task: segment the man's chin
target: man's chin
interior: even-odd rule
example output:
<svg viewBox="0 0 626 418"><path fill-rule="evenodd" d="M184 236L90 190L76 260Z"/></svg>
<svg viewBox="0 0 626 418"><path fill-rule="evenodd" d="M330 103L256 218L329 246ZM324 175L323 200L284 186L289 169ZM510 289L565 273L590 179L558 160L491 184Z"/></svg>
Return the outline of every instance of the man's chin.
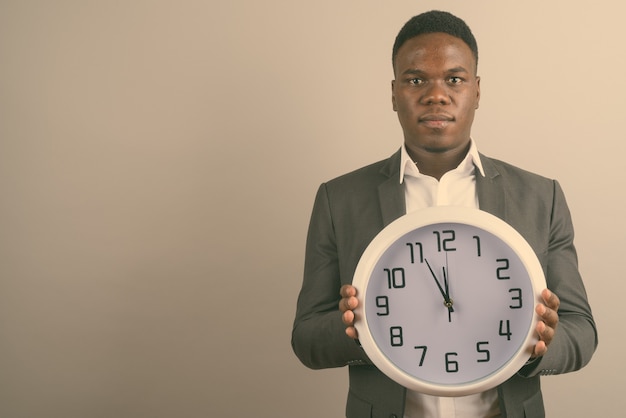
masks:
<svg viewBox="0 0 626 418"><path fill-rule="evenodd" d="M409 148L411 142L418 148L426 152L433 154L442 154L459 149L460 148L469 147L470 138L464 141L460 141L447 135L439 135L430 133L430 135L422 136L418 141L410 141Z"/></svg>
<svg viewBox="0 0 626 418"><path fill-rule="evenodd" d="M432 147L426 147L424 148L427 152L435 154L442 154L447 152L451 150L451 148L449 147L438 147L434 146Z"/></svg>

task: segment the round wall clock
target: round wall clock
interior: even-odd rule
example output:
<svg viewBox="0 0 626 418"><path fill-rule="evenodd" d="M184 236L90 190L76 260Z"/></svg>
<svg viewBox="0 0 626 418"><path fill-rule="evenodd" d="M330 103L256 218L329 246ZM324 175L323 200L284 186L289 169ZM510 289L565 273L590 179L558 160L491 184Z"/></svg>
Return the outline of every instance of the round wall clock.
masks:
<svg viewBox="0 0 626 418"><path fill-rule="evenodd" d="M373 240L362 255L354 275L353 284L357 288L358 307L355 311L355 324L362 346L373 363L384 373L405 387L427 394L443 396L463 396L493 388L515 374L528 360L537 341L535 327L538 320L535 307L546 284L542 268L532 248L515 229L500 219L483 211L462 207L432 207L405 215L384 228Z"/></svg>

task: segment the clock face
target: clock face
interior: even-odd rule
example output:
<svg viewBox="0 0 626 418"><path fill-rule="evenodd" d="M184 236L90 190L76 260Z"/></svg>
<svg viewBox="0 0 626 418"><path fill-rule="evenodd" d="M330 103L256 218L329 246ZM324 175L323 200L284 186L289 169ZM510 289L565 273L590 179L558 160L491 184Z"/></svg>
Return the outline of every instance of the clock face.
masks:
<svg viewBox="0 0 626 418"><path fill-rule="evenodd" d="M512 227L491 215L474 209L439 207L407 215L389 226L372 242L362 257L353 282L360 299L356 325L362 345L374 363L392 378L407 387L429 394L456 396L483 391L502 382L519 370L528 359L536 340L534 330L537 319L534 309L545 283L542 270L531 248Z"/></svg>

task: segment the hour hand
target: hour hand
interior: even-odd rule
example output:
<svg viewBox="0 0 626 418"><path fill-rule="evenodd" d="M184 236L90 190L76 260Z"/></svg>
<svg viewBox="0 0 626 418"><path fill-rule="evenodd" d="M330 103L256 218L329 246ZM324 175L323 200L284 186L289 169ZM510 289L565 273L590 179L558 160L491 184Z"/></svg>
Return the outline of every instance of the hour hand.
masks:
<svg viewBox="0 0 626 418"><path fill-rule="evenodd" d="M426 258L425 261L433 278L434 278L436 284L444 300L444 304L448 309L449 313L454 311L452 299L449 296L448 289L448 285L447 276L444 268L444 280L445 290L442 286L435 273Z"/></svg>
<svg viewBox="0 0 626 418"><path fill-rule="evenodd" d="M448 278L447 275L447 267L443 268L444 284L445 289L444 304L448 309L449 317L449 322L451 322L451 314L454 310L453 305L453 300L450 298Z"/></svg>

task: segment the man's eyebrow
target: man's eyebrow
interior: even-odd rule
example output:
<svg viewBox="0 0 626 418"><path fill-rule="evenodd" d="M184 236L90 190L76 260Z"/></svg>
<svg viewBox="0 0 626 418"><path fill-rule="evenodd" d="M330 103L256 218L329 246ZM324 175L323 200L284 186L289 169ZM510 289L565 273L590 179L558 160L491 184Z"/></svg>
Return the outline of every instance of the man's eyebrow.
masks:
<svg viewBox="0 0 626 418"><path fill-rule="evenodd" d="M458 67L454 67L448 70L449 73L454 73L467 72L465 73L469 72L468 70L461 66L456 66Z"/></svg>
<svg viewBox="0 0 626 418"><path fill-rule="evenodd" d="M401 74L406 75L421 75L426 73L422 70L418 68L411 68L406 70ZM471 71L468 71L465 67L461 66L457 66L446 70L446 73L468 73Z"/></svg>
<svg viewBox="0 0 626 418"><path fill-rule="evenodd" d="M401 74L404 75L421 75L425 73L423 70L417 69L407 69Z"/></svg>

